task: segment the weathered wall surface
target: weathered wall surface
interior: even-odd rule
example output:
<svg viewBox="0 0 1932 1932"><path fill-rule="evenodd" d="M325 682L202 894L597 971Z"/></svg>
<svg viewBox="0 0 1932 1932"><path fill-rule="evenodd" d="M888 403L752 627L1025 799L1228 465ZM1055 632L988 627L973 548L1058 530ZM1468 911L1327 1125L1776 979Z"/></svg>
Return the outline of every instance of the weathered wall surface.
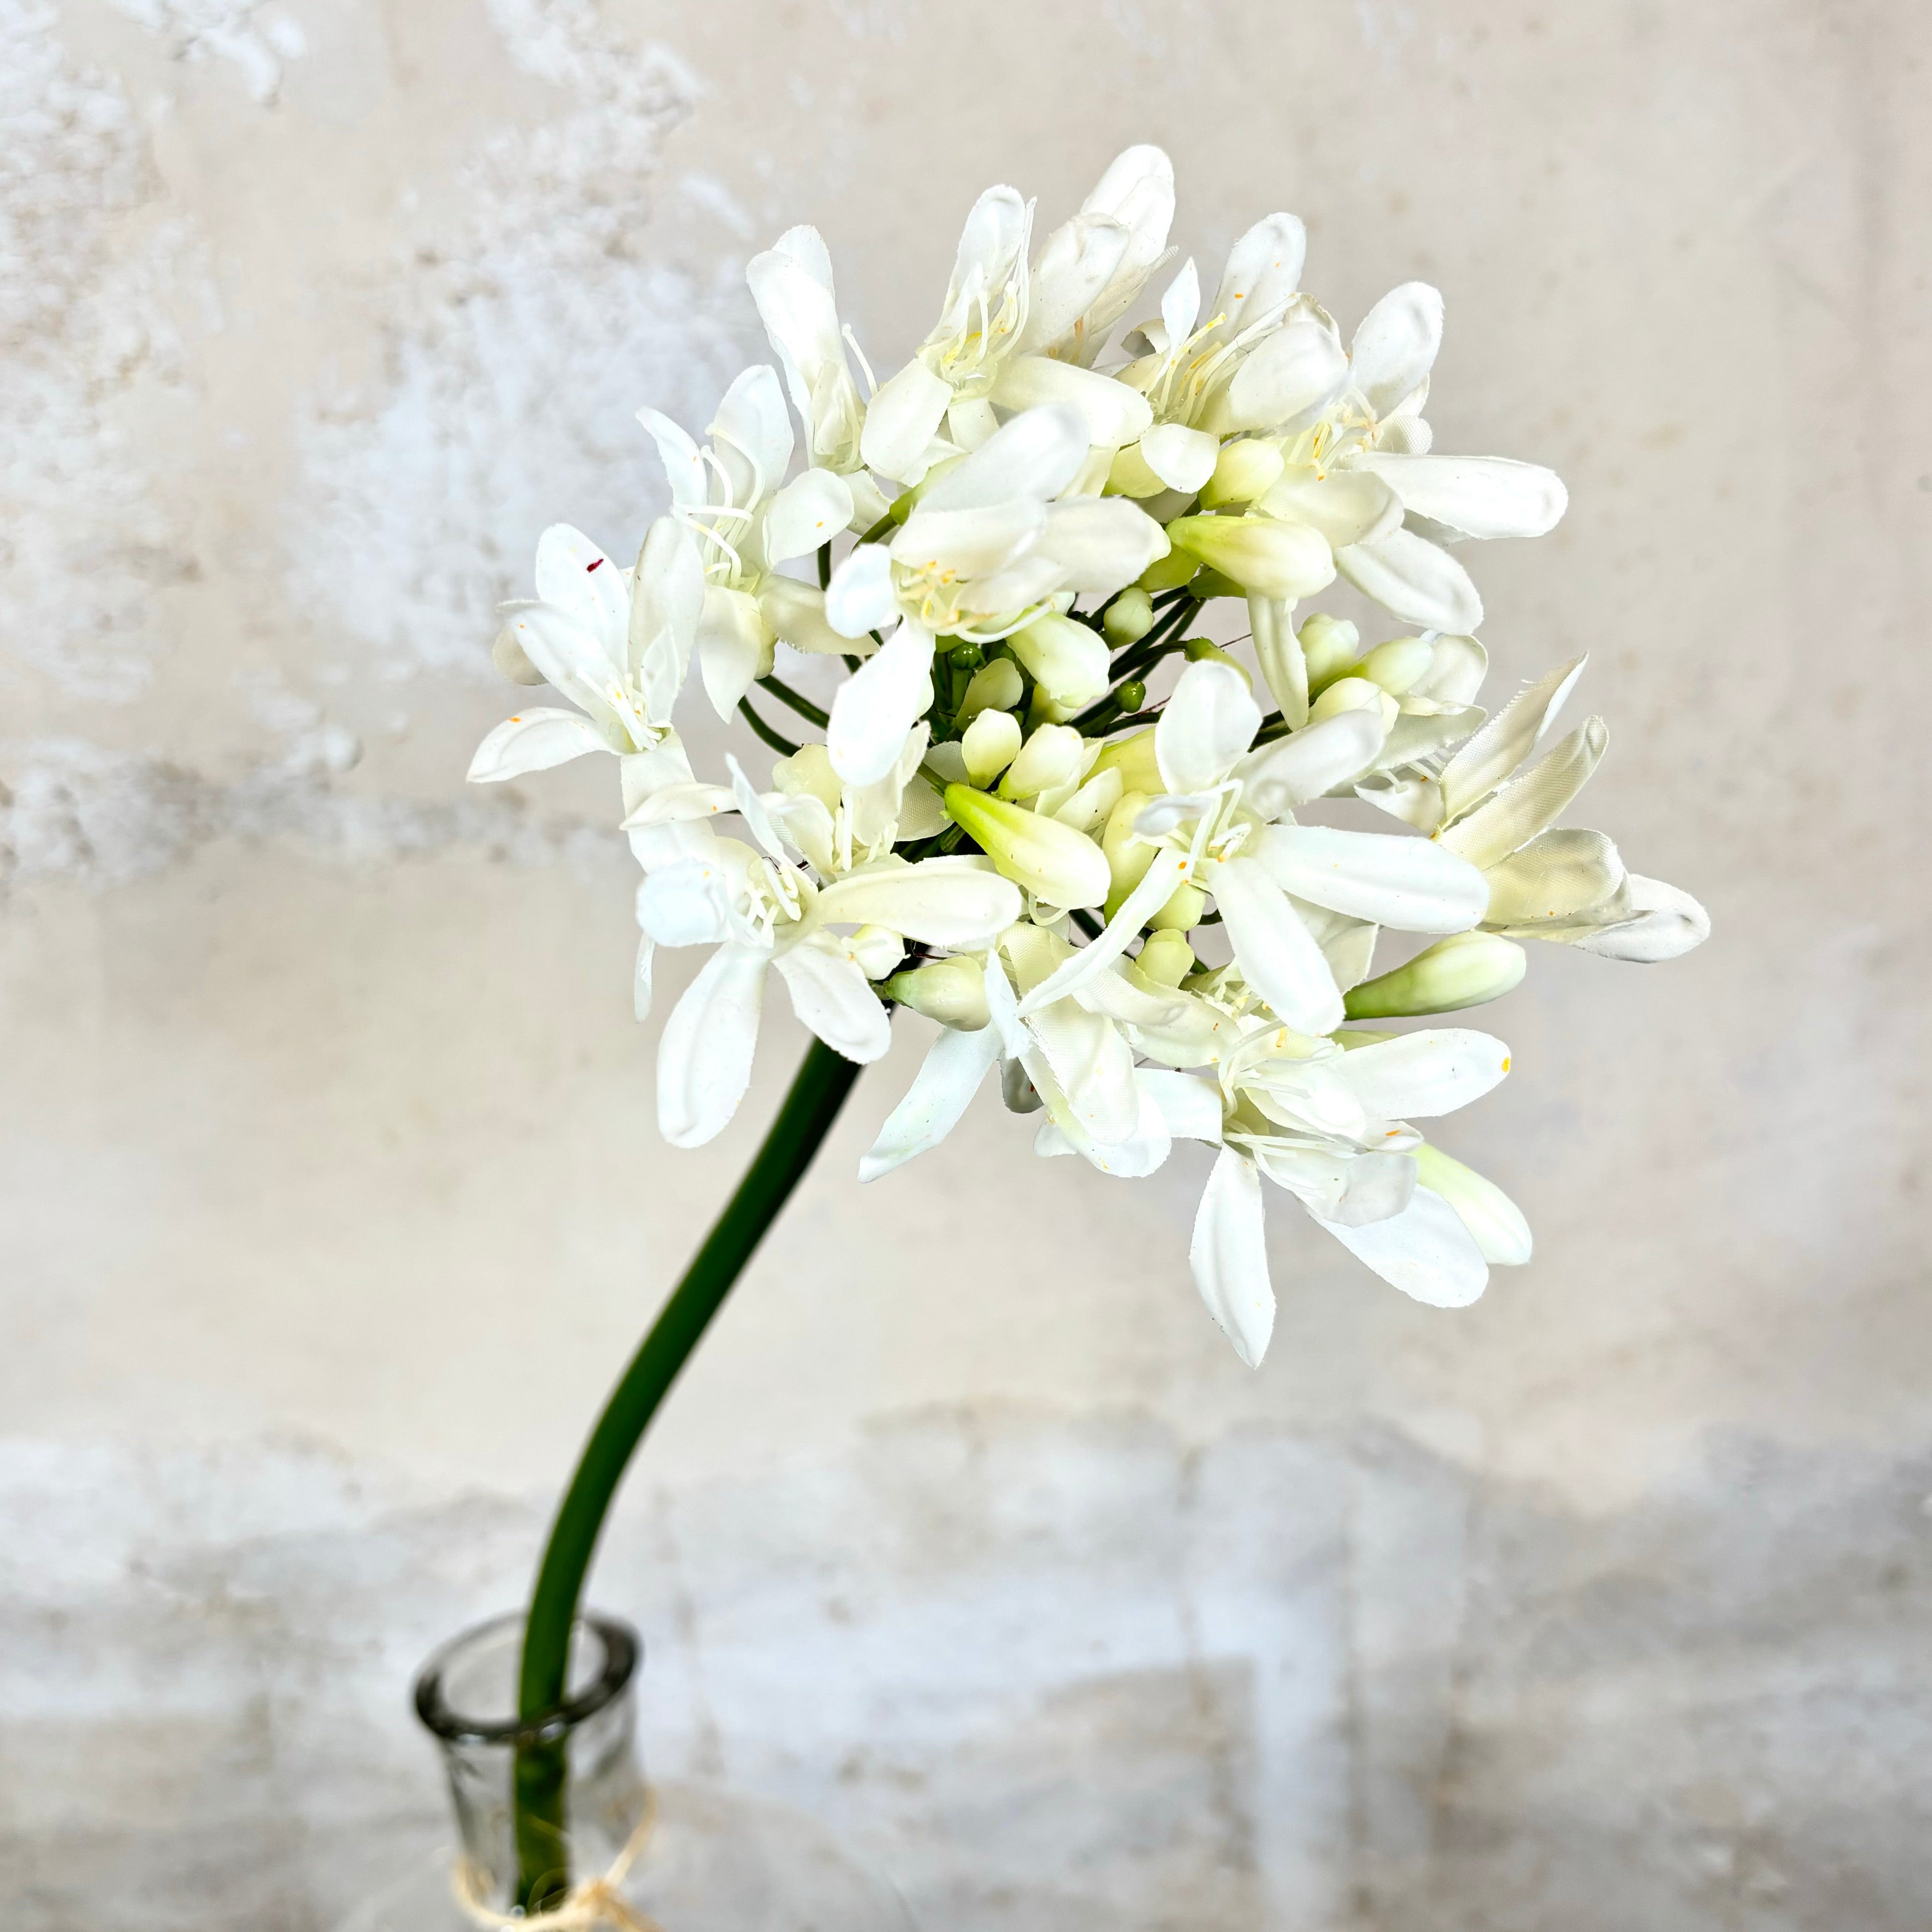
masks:
<svg viewBox="0 0 1932 1932"><path fill-rule="evenodd" d="M502 712L487 658L492 604L522 590L536 533L559 517L616 548L661 500L634 410L647 400L694 424L743 362L763 354L742 268L796 220L826 230L860 338L881 360L922 332L973 194L1004 178L1069 208L1131 139L1172 149L1184 247L1210 260L1265 209L1301 213L1310 284L1348 325L1413 274L1449 299L1432 416L1445 447L1497 448L1555 464L1574 506L1552 538L1482 559L1499 682L1586 646L1612 753L1589 797L1635 864L1697 891L1716 939L1653 974L1552 950L1492 1012L1516 1078L1457 1125L1456 1149L1495 1173L1539 1230L1529 1268L1449 1316L1412 1306L1297 1216L1273 1217L1282 1318L1264 1370L1242 1370L1187 1286L1192 1160L1154 1181L1037 1162L990 1102L932 1160L862 1192L850 1178L922 1042L910 1024L848 1118L653 1441L599 1576L651 1645L648 1731L660 1764L719 1774L832 1819L947 1928L1907 1928L1924 1924L1932 1866L1932 1310L1924 1298L1924 863L1930 28L1907 0L1600 6L590 0L0 0L0 1872L30 1932L314 1931L442 1803L403 1702L428 1646L523 1586L548 1500L604 1385L729 1185L801 1036L769 1016L758 1086L738 1129L700 1155L658 1140L650 1102L652 1034L627 1016L631 864L589 778L465 794L468 752Z"/></svg>

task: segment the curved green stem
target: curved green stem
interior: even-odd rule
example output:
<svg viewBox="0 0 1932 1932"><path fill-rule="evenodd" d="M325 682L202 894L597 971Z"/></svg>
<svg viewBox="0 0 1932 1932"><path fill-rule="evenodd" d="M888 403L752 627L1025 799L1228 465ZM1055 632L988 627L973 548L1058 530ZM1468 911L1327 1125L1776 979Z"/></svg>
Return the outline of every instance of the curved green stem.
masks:
<svg viewBox="0 0 1932 1932"><path fill-rule="evenodd" d="M814 1040L756 1157L612 1392L589 1438L560 1504L542 1560L526 1622L519 1683L519 1720L533 1729L543 1726L565 1700L571 1636L598 1538L629 1460L667 1393L754 1251L816 1154L860 1070L857 1065ZM560 1899L570 1882L565 1863L565 1742L545 1735L519 1746L515 1771L516 1834L519 1858L518 1904L529 1913Z"/></svg>

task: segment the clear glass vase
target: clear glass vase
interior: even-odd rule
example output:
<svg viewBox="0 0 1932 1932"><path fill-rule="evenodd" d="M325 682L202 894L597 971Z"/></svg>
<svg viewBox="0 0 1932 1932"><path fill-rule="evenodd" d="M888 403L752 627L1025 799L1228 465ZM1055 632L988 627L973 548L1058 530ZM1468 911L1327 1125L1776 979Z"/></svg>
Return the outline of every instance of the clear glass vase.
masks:
<svg viewBox="0 0 1932 1932"><path fill-rule="evenodd" d="M646 1780L636 1742L635 1688L642 1649L634 1632L617 1620L591 1614L577 1625L566 1704L547 1723L522 1726L514 1714L523 1618L513 1614L481 1625L454 1639L430 1658L416 1683L416 1709L442 1751L459 1840L352 1914L338 1932L456 1932L512 1914L518 1868L514 1796L519 1745L557 1748L562 1757L564 1835L560 1858L578 1886L605 1876L631 1916L613 1911L601 1922L621 1932L642 1925L666 1932L910 1932L914 1922L896 1890L812 1819L784 1806L700 1785ZM590 1922L580 1894L568 1921L574 1930Z"/></svg>

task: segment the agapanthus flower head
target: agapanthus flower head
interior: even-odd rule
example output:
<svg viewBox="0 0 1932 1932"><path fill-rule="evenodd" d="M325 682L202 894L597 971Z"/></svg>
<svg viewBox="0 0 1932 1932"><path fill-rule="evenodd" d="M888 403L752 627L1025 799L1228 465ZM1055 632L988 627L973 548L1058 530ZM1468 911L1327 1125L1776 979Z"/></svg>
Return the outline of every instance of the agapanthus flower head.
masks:
<svg viewBox="0 0 1932 1932"><path fill-rule="evenodd" d="M737 378L700 440L647 409L671 497L628 572L564 526L541 539L534 601L506 606L499 665L569 702L521 711L484 740L470 776L503 781L594 749L618 756L622 824L640 866L638 1010L646 1012L658 947L707 949L662 1040L658 1109L668 1138L690 1147L722 1131L746 1091L767 974L778 974L803 1024L854 1061L880 1057L897 1008L938 1024L925 1063L860 1166L869 1181L939 1144L994 1071L1006 1107L1036 1117L1034 1149L1127 1178L1153 1173L1183 1139L1216 1149L1189 1252L1198 1291L1245 1361L1260 1361L1275 1315L1262 1215L1267 1182L1387 1281L1425 1303L1460 1306L1532 1250L1527 1222L1502 1192L1425 1138L1424 1124L1481 1098L1510 1071L1502 1041L1441 1018L1498 999L1522 979L1532 938L1638 962L1674 957L1708 934L1703 910L1684 892L1630 872L1607 836L1558 823L1606 749L1600 719L1555 734L1580 659L1485 710L1482 602L1459 554L1468 542L1542 534L1564 513L1562 484L1534 463L1437 452L1424 410L1444 324L1440 293L1412 281L1377 302L1348 338L1301 284L1306 235L1294 215L1271 213L1241 235L1208 297L1192 259L1173 268L1174 172L1161 150L1138 146L1117 158L1080 208L1036 245L1032 202L994 187L970 210L932 328L879 382L838 312L830 253L815 229L790 230L748 271L776 359ZM673 720L694 660L705 697L779 754L761 788L735 754L714 782L693 772ZM771 722L775 704L823 735L794 742ZM792 686L814 665L838 680L823 703ZM1305 607L1331 592L1358 596L1355 615Z"/></svg>

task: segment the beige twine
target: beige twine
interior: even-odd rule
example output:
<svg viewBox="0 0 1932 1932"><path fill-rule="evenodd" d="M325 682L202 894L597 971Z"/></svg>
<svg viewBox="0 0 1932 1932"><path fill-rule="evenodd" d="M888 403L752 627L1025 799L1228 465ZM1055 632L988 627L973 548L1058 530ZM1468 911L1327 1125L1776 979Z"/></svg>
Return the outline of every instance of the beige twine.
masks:
<svg viewBox="0 0 1932 1932"><path fill-rule="evenodd" d="M458 1857L452 1876L452 1888L455 1900L473 1924L486 1928L542 1928L543 1932L597 1932L599 1928L615 1928L617 1932L664 1932L659 1923L626 1900L619 1888L642 1851L656 1819L656 1793L647 1786L643 1811L636 1828L610 1868L601 1876L577 1882L556 1906L535 1913L501 1913L488 1904L490 1876L467 1856Z"/></svg>

